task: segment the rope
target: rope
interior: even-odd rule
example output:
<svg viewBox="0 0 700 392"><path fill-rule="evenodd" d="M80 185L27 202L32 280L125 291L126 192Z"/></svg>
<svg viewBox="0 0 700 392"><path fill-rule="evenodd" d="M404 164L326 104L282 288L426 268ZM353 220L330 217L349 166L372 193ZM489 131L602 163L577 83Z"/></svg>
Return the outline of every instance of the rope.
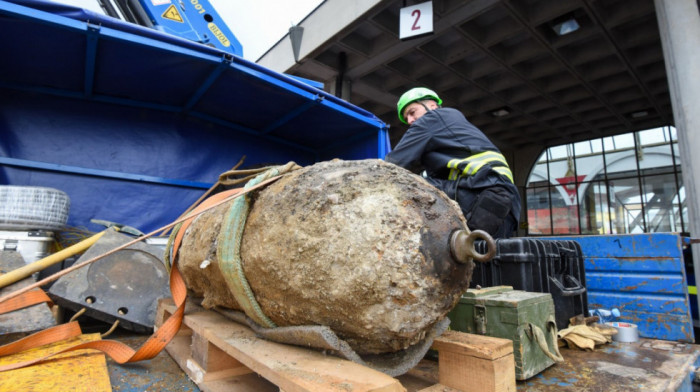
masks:
<svg viewBox="0 0 700 392"><path fill-rule="evenodd" d="M221 185L227 186L231 186L236 185L242 183L246 183L262 173L271 169L273 169L278 166L271 167L262 167L253 169L237 170L232 170L225 172L220 175L218 180Z"/></svg>
<svg viewBox="0 0 700 392"><path fill-rule="evenodd" d="M266 316L260 307L244 274L240 252L242 238L250 206L250 197L246 197L235 199L223 220L221 230L217 240L217 252L220 269L227 284L237 302L248 316L262 326L273 329L277 325ZM292 171L301 168L292 161L285 165L271 168L260 174L246 184L244 189L254 186L263 181Z"/></svg>
<svg viewBox="0 0 700 392"><path fill-rule="evenodd" d="M546 356L547 356L555 362L563 362L564 360L558 348L558 344L556 338L557 334L557 330L556 325L553 320L549 320L547 324L548 326L548 331L554 331L550 335L554 352L551 352L549 349L546 338L543 331L537 326L533 324L529 324L534 335L534 339Z"/></svg>

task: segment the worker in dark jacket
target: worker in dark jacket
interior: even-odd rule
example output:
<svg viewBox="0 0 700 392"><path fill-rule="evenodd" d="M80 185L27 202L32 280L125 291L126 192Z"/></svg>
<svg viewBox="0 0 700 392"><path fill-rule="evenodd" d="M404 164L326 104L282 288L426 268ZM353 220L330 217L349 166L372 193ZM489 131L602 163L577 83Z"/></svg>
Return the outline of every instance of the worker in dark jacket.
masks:
<svg viewBox="0 0 700 392"><path fill-rule="evenodd" d="M403 94L397 103L398 117L404 123L409 124L408 130L393 150L386 156L385 160L417 173L421 173L427 181L458 202L471 230L484 230L495 238L508 238L516 231L520 214L520 197L513 181L512 173L504 157L492 142L457 110L441 107L442 101L434 91L426 88L414 88Z"/></svg>

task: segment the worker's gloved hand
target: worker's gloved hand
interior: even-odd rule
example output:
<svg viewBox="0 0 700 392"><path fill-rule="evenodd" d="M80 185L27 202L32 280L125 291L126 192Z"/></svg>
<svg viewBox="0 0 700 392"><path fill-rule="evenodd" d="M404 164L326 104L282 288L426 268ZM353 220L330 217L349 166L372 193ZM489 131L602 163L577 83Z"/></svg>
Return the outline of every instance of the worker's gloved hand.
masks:
<svg viewBox="0 0 700 392"><path fill-rule="evenodd" d="M585 324L581 325L575 325L559 331L558 334L559 339L563 340L570 349L593 350L596 345L605 344L612 341L612 335L616 334L617 330L615 328L602 324L594 324L590 326Z"/></svg>

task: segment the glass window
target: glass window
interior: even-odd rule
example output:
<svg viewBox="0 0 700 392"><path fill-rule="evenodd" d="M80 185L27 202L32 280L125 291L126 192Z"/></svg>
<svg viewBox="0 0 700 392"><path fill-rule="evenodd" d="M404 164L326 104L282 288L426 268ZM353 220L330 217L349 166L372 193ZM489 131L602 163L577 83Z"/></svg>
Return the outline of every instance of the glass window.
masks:
<svg viewBox="0 0 700 392"><path fill-rule="evenodd" d="M557 146L549 148L548 151L549 161L555 160L564 159L567 157L567 147L569 146L563 145L561 146Z"/></svg>
<svg viewBox="0 0 700 392"><path fill-rule="evenodd" d="M680 227L676 227L676 219L674 215L674 200L677 200L677 191L674 174L665 174L667 175L647 176L642 177L642 187L645 218L647 223L649 232L663 232L682 231Z"/></svg>
<svg viewBox="0 0 700 392"><path fill-rule="evenodd" d="M672 148L674 156L675 163L676 165L680 165L680 161L681 157L679 149L678 142L676 141L675 140L672 144ZM680 171L680 170L681 169L677 170Z"/></svg>
<svg viewBox="0 0 700 392"><path fill-rule="evenodd" d="M530 174L528 184L533 187L538 186L545 186L549 184L548 163L546 158L544 161L541 160L536 163ZM542 157L546 157L546 154L542 154Z"/></svg>
<svg viewBox="0 0 700 392"><path fill-rule="evenodd" d="M659 144L666 144L670 141L666 139L668 136L665 128L656 128L638 132L639 137L637 138L642 146L652 145Z"/></svg>
<svg viewBox="0 0 700 392"><path fill-rule="evenodd" d="M641 147L637 155L637 159L639 163L639 168L642 172L642 175L652 175L660 173L671 173L675 170L674 165L673 150L671 144L649 144Z"/></svg>
<svg viewBox="0 0 700 392"><path fill-rule="evenodd" d="M549 187L538 187L536 188L528 188L526 192L527 202L528 233L535 235L552 235L551 226L551 214L549 196Z"/></svg>
<svg viewBox="0 0 700 392"><path fill-rule="evenodd" d="M603 139L604 147L605 150L610 151L615 150L615 146L614 142L613 137L607 137Z"/></svg>
<svg viewBox="0 0 700 392"><path fill-rule="evenodd" d="M527 203L528 234L539 235L584 234L612 234L668 231L686 232L687 212L679 162L676 128L664 127L548 148L541 156L531 173L526 189Z"/></svg>
<svg viewBox="0 0 700 392"><path fill-rule="evenodd" d="M616 215L616 219L615 226L622 231L617 233L645 233L645 225L644 216L642 213L642 200L639 191L639 178L635 177L633 178L619 179L610 182L609 187L611 207L615 209Z"/></svg>
<svg viewBox="0 0 700 392"><path fill-rule="evenodd" d="M574 202L571 202L571 196L569 196L569 192L562 192L562 187L552 187L550 191L552 203L551 215L552 223L552 233L556 235L571 234L579 234L578 219L578 208L576 202L577 199L574 191L573 198Z"/></svg>
<svg viewBox="0 0 700 392"><path fill-rule="evenodd" d="M633 148L635 144L634 137L633 133L627 133L629 134L617 135L612 137L608 137L604 138L604 147L606 151L611 151L628 149Z"/></svg>
<svg viewBox="0 0 700 392"><path fill-rule="evenodd" d="M673 151L668 141L668 134L665 128L658 128L650 130L644 131L638 133L637 159L639 163L639 167L643 175L652 175L660 173L672 173L674 170L673 163Z"/></svg>
<svg viewBox="0 0 700 392"><path fill-rule="evenodd" d="M602 151L602 139L596 139L583 143L577 143L574 145L575 163L578 182L602 178L605 178L605 166Z"/></svg>
<svg viewBox="0 0 700 392"><path fill-rule="evenodd" d="M603 151L603 146L602 139L596 139L590 141L592 153L602 153Z"/></svg>
<svg viewBox="0 0 700 392"><path fill-rule="evenodd" d="M630 148L611 150L605 149L606 174L609 179L630 177L631 176L638 176L636 153L634 147Z"/></svg>
<svg viewBox="0 0 700 392"><path fill-rule="evenodd" d="M610 216L608 206L608 201L607 188L604 181L598 181L594 182L586 183L581 184L581 200L579 208L581 219L581 234L605 234L610 232Z"/></svg>
<svg viewBox="0 0 700 392"><path fill-rule="evenodd" d="M580 156L587 155L592 153L591 146L591 141L586 141L584 142L580 142L573 145L575 153L576 153L577 157Z"/></svg>
<svg viewBox="0 0 700 392"><path fill-rule="evenodd" d="M634 133L626 133L628 134L617 135L612 137L614 144L614 150L623 150L627 149L634 148L635 144L635 140ZM607 146L605 150L608 150Z"/></svg>
<svg viewBox="0 0 700 392"><path fill-rule="evenodd" d="M551 159L549 163L549 170L550 182L564 185L575 182L576 178L576 174L573 150L572 145L567 145L565 150L566 154L563 156L555 159Z"/></svg>

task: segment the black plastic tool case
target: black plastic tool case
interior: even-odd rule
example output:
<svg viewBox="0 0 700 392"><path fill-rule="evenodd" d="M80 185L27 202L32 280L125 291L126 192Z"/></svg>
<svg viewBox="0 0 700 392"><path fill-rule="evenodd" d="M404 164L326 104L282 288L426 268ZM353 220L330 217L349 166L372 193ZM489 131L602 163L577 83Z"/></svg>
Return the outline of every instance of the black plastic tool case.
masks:
<svg viewBox="0 0 700 392"><path fill-rule="evenodd" d="M504 285L511 286L515 289L532 292L551 293L554 302L557 326L560 330L569 326L569 318L579 315L588 316L587 292L585 284L584 258L579 243L572 240L551 240L530 238L495 239L497 249L496 254L491 261L484 263L476 262L470 287L488 287ZM479 253L486 253L486 242L476 240L475 247Z"/></svg>

